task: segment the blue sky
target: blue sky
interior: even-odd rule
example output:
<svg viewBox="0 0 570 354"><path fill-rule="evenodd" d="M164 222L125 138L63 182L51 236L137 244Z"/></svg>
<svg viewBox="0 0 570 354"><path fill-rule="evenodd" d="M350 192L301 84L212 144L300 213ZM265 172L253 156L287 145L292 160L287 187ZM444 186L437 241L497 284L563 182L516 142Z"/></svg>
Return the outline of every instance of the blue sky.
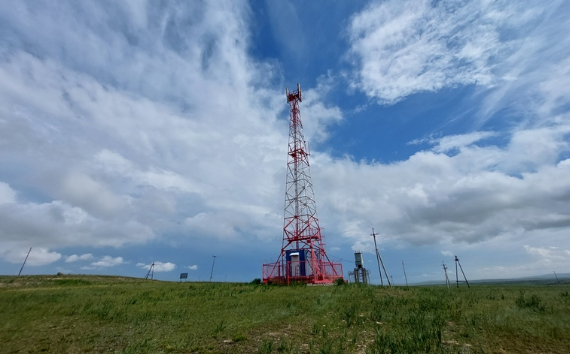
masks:
<svg viewBox="0 0 570 354"><path fill-rule="evenodd" d="M570 3L563 1L513 3L508 1L389 1L337 2L255 1L202 2L84 1L6 1L0 9L0 274L17 274L29 248L33 248L23 274L105 274L144 277L149 264L155 262L155 279L178 280L180 272L188 272L190 280L209 280L213 255L217 255L213 281L248 281L260 277L262 263L276 260L281 247L289 117L284 88L302 84L301 114L311 150L311 170L319 217L330 257L343 262L345 274L353 268L353 251L362 251L373 282L379 282L371 231L375 228L385 266L396 284L403 284L402 260L411 283L443 278L442 260L451 268L457 254L469 279L500 278L564 272L570 270L570 97L567 89L570 83Z"/></svg>

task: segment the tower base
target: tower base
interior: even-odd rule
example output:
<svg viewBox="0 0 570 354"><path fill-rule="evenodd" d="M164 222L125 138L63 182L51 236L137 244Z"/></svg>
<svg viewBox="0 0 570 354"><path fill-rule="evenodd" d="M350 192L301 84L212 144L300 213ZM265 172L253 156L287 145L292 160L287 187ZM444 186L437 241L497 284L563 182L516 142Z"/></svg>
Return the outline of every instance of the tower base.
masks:
<svg viewBox="0 0 570 354"><path fill-rule="evenodd" d="M279 261L275 263L264 264L262 269L263 283L268 284L288 285L292 283L321 284L333 283L339 279L343 279L343 269L341 263L327 262L320 262L320 270L308 261Z"/></svg>

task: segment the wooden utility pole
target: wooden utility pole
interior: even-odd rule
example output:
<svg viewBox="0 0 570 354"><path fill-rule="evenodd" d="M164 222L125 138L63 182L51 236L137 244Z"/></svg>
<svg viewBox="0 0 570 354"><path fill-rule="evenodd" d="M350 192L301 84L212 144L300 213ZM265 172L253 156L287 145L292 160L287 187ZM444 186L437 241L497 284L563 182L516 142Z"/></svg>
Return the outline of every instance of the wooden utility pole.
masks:
<svg viewBox="0 0 570 354"><path fill-rule="evenodd" d="M30 253L32 249L33 248L30 248L25 259L19 272L18 276L20 276L23 269L25 265Z"/></svg>
<svg viewBox="0 0 570 354"><path fill-rule="evenodd" d="M216 257L215 255L211 256L213 257L213 261L211 271L210 280L209 280L211 283L213 274L214 266Z"/></svg>
<svg viewBox="0 0 570 354"><path fill-rule="evenodd" d="M406 283L406 287L408 287L407 275L406 274L405 267L403 259L402 261L403 270L404 274Z"/></svg>
<svg viewBox="0 0 570 354"><path fill-rule="evenodd" d="M145 277L145 279L148 279L150 277L151 280L153 280L154 272L155 262L153 261Z"/></svg>
<svg viewBox="0 0 570 354"><path fill-rule="evenodd" d="M459 287L459 283L458 276L457 267L459 264L459 267L464 277L466 283L468 287L469 288L470 288L469 284L466 278L465 273L464 273L461 265L457 256L455 256L455 260L456 274L456 279L457 287Z"/></svg>
<svg viewBox="0 0 570 354"><path fill-rule="evenodd" d="M371 228L373 232L371 236L373 236L374 240L376 253L379 270L381 282L382 287L383 285L382 271L380 267L381 266L384 271L385 276L389 286L392 286L388 275L385 268L378 249L376 239L376 235L379 235L374 232L374 228Z"/></svg>
<svg viewBox="0 0 570 354"><path fill-rule="evenodd" d="M450 288L450 284L447 272L447 268L445 264L445 263L442 262L444 271L445 272L446 284L448 289Z"/></svg>

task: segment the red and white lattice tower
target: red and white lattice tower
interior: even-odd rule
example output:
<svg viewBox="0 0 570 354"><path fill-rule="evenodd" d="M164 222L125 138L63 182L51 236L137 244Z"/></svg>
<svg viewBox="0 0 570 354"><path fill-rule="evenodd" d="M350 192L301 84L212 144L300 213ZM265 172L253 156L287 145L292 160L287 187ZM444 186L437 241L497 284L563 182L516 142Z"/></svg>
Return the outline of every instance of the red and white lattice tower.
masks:
<svg viewBox="0 0 570 354"><path fill-rule="evenodd" d="M302 129L302 125L299 108L299 104L302 100L300 84L297 84L297 91L290 92L286 90L287 101L290 106L290 116L287 172L282 249L277 262L263 265L263 283L269 283L288 284L292 282L299 282L317 284L331 283L338 279L343 279L342 264L330 262L324 248L323 237L317 216L315 198L311 180L309 164L309 153Z"/></svg>

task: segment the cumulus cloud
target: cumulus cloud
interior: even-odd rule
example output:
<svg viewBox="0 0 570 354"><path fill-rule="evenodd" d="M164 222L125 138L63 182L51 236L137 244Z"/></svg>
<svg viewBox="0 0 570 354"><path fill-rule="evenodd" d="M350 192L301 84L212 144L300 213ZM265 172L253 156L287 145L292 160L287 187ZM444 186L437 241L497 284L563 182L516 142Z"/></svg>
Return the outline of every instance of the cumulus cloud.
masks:
<svg viewBox="0 0 570 354"><path fill-rule="evenodd" d="M125 263L122 257L116 257L114 258L110 256L105 256L95 262L91 263L91 266L96 267L111 267L123 264Z"/></svg>
<svg viewBox="0 0 570 354"><path fill-rule="evenodd" d="M552 262L557 261L570 261L570 250L566 249L561 249L555 246L545 247L535 247L528 245L524 245L524 248L527 253L536 257L544 261Z"/></svg>
<svg viewBox="0 0 570 354"><path fill-rule="evenodd" d="M196 265L193 265L186 267L191 270L197 270L198 268L198 266Z"/></svg>
<svg viewBox="0 0 570 354"><path fill-rule="evenodd" d="M176 264L169 262L161 262L157 261L153 263L154 264L153 271L158 272L168 272L173 270L176 269ZM149 270L152 265L153 264L136 263L138 268ZM191 268L189 267L189 269L193 269Z"/></svg>
<svg viewBox="0 0 570 354"><path fill-rule="evenodd" d="M26 262L26 266L41 266L50 264L55 262L59 260L62 256L60 253L52 251L46 248L40 247L36 247L31 249L27 248L5 248L0 254L4 260L13 263L22 263L25 259L29 252L28 258Z"/></svg>
<svg viewBox="0 0 570 354"><path fill-rule="evenodd" d="M14 203L16 200L16 194L14 190L6 183L2 182L0 182L0 204Z"/></svg>
<svg viewBox="0 0 570 354"><path fill-rule="evenodd" d="M327 127L337 123L343 119L343 115L338 106L328 106L324 104L324 99L334 84L334 78L322 76L319 80L317 87L309 90L303 90L302 86L302 115L311 118L303 121L303 132L306 139L310 142L317 143L325 141L328 137Z"/></svg>
<svg viewBox="0 0 570 354"><path fill-rule="evenodd" d="M569 172L566 164L536 166L534 170L513 176L497 169L496 164L509 153L494 147L465 147L453 157L432 151L423 151L415 154L407 160L388 165L376 164L372 165L346 160L334 160L322 155L316 160L314 174L319 181L315 185L315 189L326 215L336 215L328 220L329 228L343 230L342 234L360 246L362 242L369 243L368 237L361 230L382 224L383 239L396 243L430 244L448 241L474 243L497 237L506 232L522 228L528 231L555 228L565 228L570 226L570 215L561 207L570 201L570 180L566 177ZM346 189L345 185L358 185L359 189Z"/></svg>
<svg viewBox="0 0 570 354"><path fill-rule="evenodd" d="M88 214L85 210L58 200L47 203L38 203L4 204L0 205L0 222L2 226L0 243L8 249L13 248L25 249L27 245L50 248L60 246L120 246L126 243L139 243L152 238L153 234L149 227L135 220L102 220Z"/></svg>
<svg viewBox="0 0 570 354"><path fill-rule="evenodd" d="M454 256L453 252L452 252L448 250L442 250L441 253L443 256L449 257L453 257Z"/></svg>
<svg viewBox="0 0 570 354"><path fill-rule="evenodd" d="M444 247L460 244L502 244L502 239L513 237L510 241L522 247L512 234L531 238L541 234L559 241L556 231L566 230L570 225L570 215L567 211L570 186L566 180L569 125L567 110L570 100L561 87L568 84L570 40L556 34L568 31L568 23L559 14L568 10L568 4L558 0L546 9L535 1L519 7L506 2L476 1L472 2L442 1L435 2L418 0L406 2L390 1L374 2L352 17L347 30L350 46L348 56L352 59L357 74L351 78L352 86L383 104L396 104L412 94L464 85L473 85L477 88L471 102L479 102L476 128L501 111L501 124L508 120L513 123L508 131L474 131L463 134L421 138L409 143L415 145L427 143L430 147L398 162L387 164L361 162L319 155L312 171L319 181L314 184L321 203L325 205L327 222L353 242L353 249L370 243L361 230L376 225L382 225L382 242L393 244L440 244ZM347 185L359 186L358 189L341 187Z"/></svg>
<svg viewBox="0 0 570 354"><path fill-rule="evenodd" d="M152 4L114 4L109 8L94 3L85 7L18 4L0 14L2 25L10 39L0 44L0 105L2 111L0 163L14 170L35 170L19 180L18 188L37 191L42 197L19 203L11 179L0 183L1 220L0 241L6 248L29 244L53 248L77 246L120 246L147 242L168 232L205 236L266 238L278 220L280 179L287 146L287 122L277 118L285 108L283 92L257 86L268 73L259 71L247 56L247 4L236 2L227 8L212 4L191 4L181 7ZM322 121L338 120L339 111L309 99ZM36 23L41 31L28 27L28 23ZM32 54L22 43L34 49ZM109 27L108 22L122 25ZM187 22L188 15L196 21Z"/></svg>
<svg viewBox="0 0 570 354"><path fill-rule="evenodd" d="M87 254L79 255L74 254L70 256L66 257L65 263L70 263L80 261L88 261L93 259L94 258L92 254L90 253Z"/></svg>
<svg viewBox="0 0 570 354"><path fill-rule="evenodd" d="M91 263L91 266L96 267L111 267L123 264L125 263L122 257L116 257L114 258L110 256L105 256L95 262Z"/></svg>

